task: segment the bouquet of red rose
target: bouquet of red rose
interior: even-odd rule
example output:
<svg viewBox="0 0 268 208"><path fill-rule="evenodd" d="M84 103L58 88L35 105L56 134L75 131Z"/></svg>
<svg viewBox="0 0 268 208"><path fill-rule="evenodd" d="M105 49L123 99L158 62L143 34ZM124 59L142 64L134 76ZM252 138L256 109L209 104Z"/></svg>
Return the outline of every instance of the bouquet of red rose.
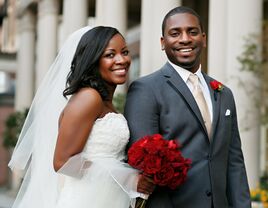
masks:
<svg viewBox="0 0 268 208"><path fill-rule="evenodd" d="M140 139L132 145L128 151L128 163L133 167L141 171L143 174L151 176L155 184L161 186L167 186L172 189L174 189L180 185L186 180L187 174L191 164L191 160L183 157L179 149L181 147L173 140L166 140L159 134L152 135L146 136ZM145 199L143 202L137 207L145 207Z"/></svg>

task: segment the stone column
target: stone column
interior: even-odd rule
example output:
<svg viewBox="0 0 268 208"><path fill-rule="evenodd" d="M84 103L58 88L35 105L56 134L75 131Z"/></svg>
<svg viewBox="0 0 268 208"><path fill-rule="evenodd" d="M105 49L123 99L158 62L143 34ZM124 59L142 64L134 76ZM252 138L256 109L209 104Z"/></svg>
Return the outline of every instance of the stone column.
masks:
<svg viewBox="0 0 268 208"><path fill-rule="evenodd" d="M15 109L20 111L30 107L33 98L34 88L34 81L35 49L35 15L29 10L25 10L19 19L18 29L19 43L17 58L17 69L16 86L15 105Z"/></svg>
<svg viewBox="0 0 268 208"><path fill-rule="evenodd" d="M260 99L260 93L257 85L259 83L256 77L249 72L241 71L241 65L237 58L243 54L245 41L244 38L252 34L259 35L261 34L262 6L262 0L249 0L225 1L210 0L210 17L209 22L210 26L209 41L209 73L222 81L233 90L234 95L236 102L241 139L249 182L251 188L255 188L259 179L260 161L259 155L260 143L260 123L259 110L256 104Z"/></svg>
<svg viewBox="0 0 268 208"><path fill-rule="evenodd" d="M127 1L123 0L108 0L110 1L104 0L96 0L96 25L102 25L111 26L116 28L124 35L126 34L127 24Z"/></svg>
<svg viewBox="0 0 268 208"><path fill-rule="evenodd" d="M228 75L228 79L227 84L234 89L234 94L236 98L238 108L239 122L241 131L242 147L244 151L247 170L250 186L254 188L257 184L259 177L259 156L260 134L260 123L259 110L256 104L257 101L260 101L260 93L258 88L256 88L256 84L259 81L250 73L240 71L241 66L238 62L237 57L241 55L244 50L245 38L252 34L261 35L262 23L262 0L240 0L234 1L228 0L228 14L226 15L228 24L227 35L227 49L226 53L227 63L226 67Z"/></svg>
<svg viewBox="0 0 268 208"><path fill-rule="evenodd" d="M62 42L64 42L69 35L78 29L79 29L87 25L88 13L88 0L64 0L63 3L63 37L64 35Z"/></svg>
<svg viewBox="0 0 268 208"><path fill-rule="evenodd" d="M58 15L58 0L41 0L38 4L38 14L37 37L37 52L36 75L36 88L39 86L45 74L48 70L53 61L56 56L57 48L57 37Z"/></svg>
<svg viewBox="0 0 268 208"><path fill-rule="evenodd" d="M141 43L140 60L141 58L140 76L148 74L160 68L167 60L165 53L161 48L160 39L162 35L161 29L162 25L162 21L167 12L171 9L182 4L180 0L168 0L164 1L160 0L142 0L142 6L141 27Z"/></svg>
<svg viewBox="0 0 268 208"><path fill-rule="evenodd" d="M127 22L127 1L123 0L108 0L110 1L104 0L96 0L96 26L100 25L111 26L117 28L126 38ZM116 94L121 93L125 93L126 91L126 85L119 85L116 90Z"/></svg>
<svg viewBox="0 0 268 208"><path fill-rule="evenodd" d="M226 53L227 47L226 49L227 42L226 38L227 32L227 17L226 19L227 11L227 2L223 0L220 1L216 0L210 0L209 5L210 9L209 10L209 19L208 40L207 38L208 46L208 71L209 75L222 82L222 83L226 83L227 79L226 70Z"/></svg>
<svg viewBox="0 0 268 208"><path fill-rule="evenodd" d="M16 82L15 105L15 111L24 111L25 109L30 107L33 98L34 90L34 66L35 60L34 62L35 56L35 22L36 16L30 10L26 9L19 15L18 33L19 45L17 55L17 65ZM11 190L15 193L17 192L21 184L21 180L17 172L13 172L12 176L11 186Z"/></svg>

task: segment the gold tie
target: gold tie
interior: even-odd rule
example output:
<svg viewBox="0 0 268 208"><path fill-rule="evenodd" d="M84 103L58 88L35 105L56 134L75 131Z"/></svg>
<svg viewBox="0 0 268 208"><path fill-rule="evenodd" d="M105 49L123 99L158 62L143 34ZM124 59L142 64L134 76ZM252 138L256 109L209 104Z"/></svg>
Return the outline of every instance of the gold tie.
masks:
<svg viewBox="0 0 268 208"><path fill-rule="evenodd" d="M193 85L193 89L192 93L195 99L201 113L207 130L207 132L210 138L211 128L211 120L209 110L205 99L202 91L199 84L199 80L198 76L194 74L190 74L189 78L188 78L192 85Z"/></svg>

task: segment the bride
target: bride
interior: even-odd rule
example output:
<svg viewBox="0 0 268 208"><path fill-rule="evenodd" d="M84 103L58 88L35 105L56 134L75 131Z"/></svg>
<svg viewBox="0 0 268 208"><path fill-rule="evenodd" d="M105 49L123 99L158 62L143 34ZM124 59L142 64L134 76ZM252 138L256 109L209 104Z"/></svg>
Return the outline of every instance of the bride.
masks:
<svg viewBox="0 0 268 208"><path fill-rule="evenodd" d="M122 162L125 158L125 147L128 142L129 134L127 123L122 114L118 114L111 103L117 84L122 84L126 81L131 59L124 38L115 28L99 26L92 29L88 27L83 28L71 35L62 48L37 92L31 107L9 165L12 169L23 174L24 179L14 204L13 208L89 208L102 208L107 207L126 208L135 206L135 198L143 195L137 191L137 184L139 179L138 172ZM152 192L151 188L145 188L142 194L148 194Z"/></svg>

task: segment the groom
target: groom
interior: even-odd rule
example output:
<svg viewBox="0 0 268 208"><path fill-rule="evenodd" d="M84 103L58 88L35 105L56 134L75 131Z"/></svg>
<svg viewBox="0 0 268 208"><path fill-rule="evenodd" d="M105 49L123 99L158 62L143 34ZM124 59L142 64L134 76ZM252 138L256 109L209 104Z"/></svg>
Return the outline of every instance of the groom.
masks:
<svg viewBox="0 0 268 208"><path fill-rule="evenodd" d="M156 187L150 196L147 204L149 208L251 208L249 190L237 122L236 108L231 90L227 87L222 85L201 71L200 59L202 50L206 47L206 36L199 15L191 9L186 7L176 7L167 13L162 24L162 30L161 45L167 56L168 61L162 68L148 76L139 79L133 82L129 89L125 111L131 134L130 145L141 137L151 134L160 133L167 139L176 139L182 146L183 156L192 160L192 166L188 173L188 177L185 183L175 190L170 190L164 187ZM142 186L146 186L146 178L141 178L138 184L138 191ZM212 81L214 87L209 86ZM197 82L192 81L194 76Z"/></svg>

